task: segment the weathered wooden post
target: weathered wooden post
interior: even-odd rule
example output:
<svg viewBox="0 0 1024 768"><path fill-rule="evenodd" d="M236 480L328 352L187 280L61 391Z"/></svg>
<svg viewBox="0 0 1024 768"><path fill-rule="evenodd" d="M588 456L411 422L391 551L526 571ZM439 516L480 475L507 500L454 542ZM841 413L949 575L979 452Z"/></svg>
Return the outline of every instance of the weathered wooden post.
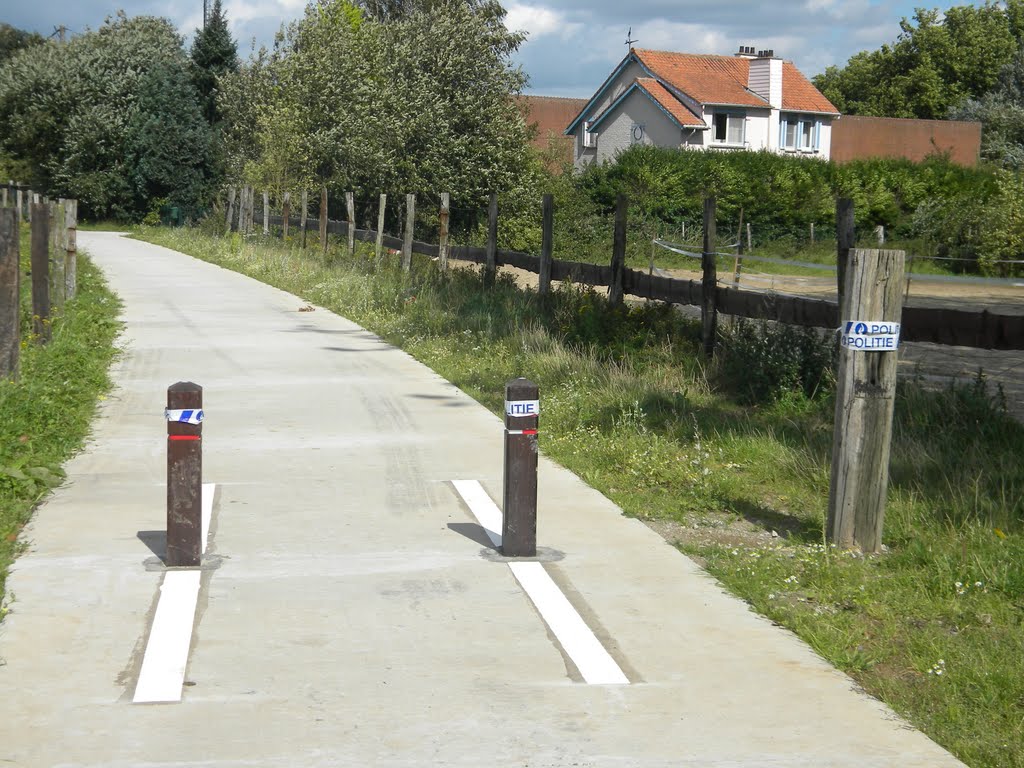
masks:
<svg viewBox="0 0 1024 768"><path fill-rule="evenodd" d="M245 232L247 186L243 185L239 191L239 195L236 230L239 234L244 236Z"/></svg>
<svg viewBox="0 0 1024 768"><path fill-rule="evenodd" d="M544 194L542 201L542 239L540 256L538 293L542 296L550 294L553 251L553 226L554 206L552 194Z"/></svg>
<svg viewBox="0 0 1024 768"><path fill-rule="evenodd" d="M194 567L200 565L202 548L202 423L203 419L202 400L202 387L191 382L179 382L168 387L166 416L168 441L167 460L167 530L166 563L167 567Z"/></svg>
<svg viewBox="0 0 1024 768"><path fill-rule="evenodd" d="M236 194L236 190L233 186L228 188L228 198L226 214L226 219L225 236L229 235L232 229L234 213L234 209Z"/></svg>
<svg viewBox="0 0 1024 768"><path fill-rule="evenodd" d="M508 557L536 557L538 437L539 393L538 386L524 377L508 381L505 388L505 428L502 554Z"/></svg>
<svg viewBox="0 0 1024 768"><path fill-rule="evenodd" d="M811 221L810 225L810 230L809 234L810 238L810 244L813 246L815 243L815 223Z"/></svg>
<svg viewBox="0 0 1024 768"><path fill-rule="evenodd" d="M77 293L77 199L65 200L65 260L64 264L65 282L65 294L67 299L74 299Z"/></svg>
<svg viewBox="0 0 1024 768"><path fill-rule="evenodd" d="M441 193L441 205L439 213L439 268L442 273L446 272L448 268L448 247L449 231L450 209L450 193Z"/></svg>
<svg viewBox="0 0 1024 768"><path fill-rule="evenodd" d="M291 213L290 206L290 192L285 192L283 197L282 210L282 240L286 242L289 234L290 218Z"/></svg>
<svg viewBox="0 0 1024 768"><path fill-rule="evenodd" d="M743 222L744 210L742 205L739 212L739 222L737 234L737 251L734 261L733 280L733 284L735 288L739 287L743 263L744 246L743 237Z"/></svg>
<svg viewBox="0 0 1024 768"><path fill-rule="evenodd" d="M410 193L406 195L406 217L402 253L402 269L407 272L411 270L412 247L414 237L415 217L416 197L414 193Z"/></svg>
<svg viewBox="0 0 1024 768"><path fill-rule="evenodd" d="M850 253L848 283L841 310L840 342L831 477L826 535L831 542L841 547L859 546L865 552L881 551L884 512L887 493L889 462L898 357L904 265L904 252L854 249Z"/></svg>
<svg viewBox="0 0 1024 768"><path fill-rule="evenodd" d="M484 285L489 287L495 283L497 268L497 243L498 221L498 200L496 192L491 192L488 209L488 231L486 247L486 259L483 277Z"/></svg>
<svg viewBox="0 0 1024 768"><path fill-rule="evenodd" d="M263 236L269 236L269 218L270 214L269 195L269 191L264 189L263 194Z"/></svg>
<svg viewBox="0 0 1024 768"><path fill-rule="evenodd" d="M350 257L354 257L355 249L355 232L356 228L354 204L354 192L346 192L346 208L348 223L348 251Z"/></svg>
<svg viewBox="0 0 1024 768"><path fill-rule="evenodd" d="M378 267L381 263L383 254L383 243L385 220L387 198L387 194L381 193L379 197L379 207L375 247L375 257Z"/></svg>
<svg viewBox="0 0 1024 768"><path fill-rule="evenodd" d="M65 283L64 266L66 253L63 248L62 239L62 232L64 227L65 213L61 202L47 202L49 217L49 259L50 263L49 272L51 305L59 308L64 305L65 295Z"/></svg>
<svg viewBox="0 0 1024 768"><path fill-rule="evenodd" d="M752 228L750 223L748 222L746 226L746 243L747 251L752 251Z"/></svg>
<svg viewBox="0 0 1024 768"><path fill-rule="evenodd" d="M16 188L15 192L16 202L16 206L17 218L19 225L23 219L23 204L22 191L20 188Z"/></svg>
<svg viewBox="0 0 1024 768"><path fill-rule="evenodd" d="M884 225L878 225L875 229L876 236L878 245L880 246L884 245L885 241L885 229Z"/></svg>
<svg viewBox="0 0 1024 768"><path fill-rule="evenodd" d="M30 206L31 216L31 262L34 336L39 344L49 342L51 334L49 284L49 210L46 204L34 204Z"/></svg>
<svg viewBox="0 0 1024 768"><path fill-rule="evenodd" d="M320 248L323 252L327 252L328 242L327 236L328 234L328 189L323 185L321 192L319 227Z"/></svg>
<svg viewBox="0 0 1024 768"><path fill-rule="evenodd" d="M714 251L716 235L716 200L714 196L704 198L703 224L702 281L702 302L701 307L703 348L705 356L712 357L714 353L717 328L717 307L716 302L717 274L716 257Z"/></svg>
<svg viewBox="0 0 1024 768"><path fill-rule="evenodd" d="M850 250L855 246L855 228L854 201L849 198L838 198L836 202L837 259L837 282L838 302L842 309Z"/></svg>
<svg viewBox="0 0 1024 768"><path fill-rule="evenodd" d="M2 187L2 201L0 201L0 207L4 208L8 207L8 187Z"/></svg>
<svg viewBox="0 0 1024 768"><path fill-rule="evenodd" d="M628 208L628 198L623 194L619 194L617 198L614 226L613 247L611 262L611 279L608 291L609 303L613 306L619 305L623 302L624 294L624 288L623 283L624 277Z"/></svg>
<svg viewBox="0 0 1024 768"><path fill-rule="evenodd" d="M300 227L302 234L301 244L303 249L305 249L307 244L307 229L308 207L308 191L303 188L301 195Z"/></svg>
<svg viewBox="0 0 1024 768"><path fill-rule="evenodd" d="M0 380L9 378L17 379L19 372L20 346L20 269L19 265L20 249L20 235L17 212L12 208L1 208L0 213Z"/></svg>

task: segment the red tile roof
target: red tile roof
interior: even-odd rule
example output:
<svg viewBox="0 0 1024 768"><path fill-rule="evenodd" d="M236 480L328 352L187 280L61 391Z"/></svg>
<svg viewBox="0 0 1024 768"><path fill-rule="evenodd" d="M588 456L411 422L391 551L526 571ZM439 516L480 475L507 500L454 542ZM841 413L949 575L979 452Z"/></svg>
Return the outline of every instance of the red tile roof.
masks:
<svg viewBox="0 0 1024 768"><path fill-rule="evenodd" d="M643 65L661 80L703 104L721 104L756 107L768 107L765 99L749 90L749 59L737 56L701 55L639 49L633 49L634 53ZM803 76L791 62L783 62L783 109L838 114L838 110Z"/></svg>
<svg viewBox="0 0 1024 768"><path fill-rule="evenodd" d="M587 104L587 99L526 95L514 96L527 124L536 127L536 133L531 143L540 151L545 152L553 148L560 154L562 160L571 162L573 158L573 145L574 139L563 135L568 125Z"/></svg>
<svg viewBox="0 0 1024 768"><path fill-rule="evenodd" d="M667 89L658 81L652 78L637 78L636 82L638 86L648 93L652 98L682 126L706 127L704 121L689 110Z"/></svg>

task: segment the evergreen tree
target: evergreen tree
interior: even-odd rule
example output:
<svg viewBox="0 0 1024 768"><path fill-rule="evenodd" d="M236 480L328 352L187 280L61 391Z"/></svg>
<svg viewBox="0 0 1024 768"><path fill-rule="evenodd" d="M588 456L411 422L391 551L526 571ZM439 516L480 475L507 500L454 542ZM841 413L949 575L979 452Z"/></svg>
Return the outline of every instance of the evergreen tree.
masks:
<svg viewBox="0 0 1024 768"><path fill-rule="evenodd" d="M204 28L197 30L191 49L191 56L193 64L193 82L201 98L205 119L212 125L218 124L221 118L216 101L219 79L226 74L237 71L239 65L237 51L237 46L228 29L226 16L220 0L214 0Z"/></svg>

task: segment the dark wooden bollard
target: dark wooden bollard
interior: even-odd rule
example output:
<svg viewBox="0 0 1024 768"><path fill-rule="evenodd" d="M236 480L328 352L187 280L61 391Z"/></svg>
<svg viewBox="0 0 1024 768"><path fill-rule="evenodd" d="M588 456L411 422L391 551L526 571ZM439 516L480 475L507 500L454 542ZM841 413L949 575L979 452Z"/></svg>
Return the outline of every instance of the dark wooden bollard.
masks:
<svg viewBox="0 0 1024 768"><path fill-rule="evenodd" d="M178 382L168 388L166 417L168 434L167 471L167 542L166 563L168 567L199 566L201 558L202 514L202 455L201 440L203 412L201 386L190 382Z"/></svg>
<svg viewBox="0 0 1024 768"><path fill-rule="evenodd" d="M523 377L507 382L505 393L506 408L505 427L503 523L502 538L502 554L508 557L536 557L538 437L539 392L537 385Z"/></svg>

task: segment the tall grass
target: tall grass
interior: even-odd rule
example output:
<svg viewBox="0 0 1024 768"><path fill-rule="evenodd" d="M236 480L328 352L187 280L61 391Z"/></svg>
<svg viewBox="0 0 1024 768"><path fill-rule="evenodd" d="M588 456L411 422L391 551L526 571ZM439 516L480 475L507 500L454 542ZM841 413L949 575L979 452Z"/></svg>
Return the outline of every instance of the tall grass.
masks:
<svg viewBox="0 0 1024 768"><path fill-rule="evenodd" d="M867 558L833 549L822 537L828 492L833 407L829 341L807 337L800 356L772 361L782 330L756 328L761 344L746 344L726 333L720 358L710 365L700 357L697 324L658 304L612 308L596 293L570 285L544 299L504 278L486 292L475 270L441 275L429 261L417 259L410 275L362 253L353 261L281 244L213 237L189 230L146 230L143 237L262 279L359 322L410 353L494 410L500 410L504 381L517 374L537 380L544 403L544 452L617 502L627 514L644 519L761 612L794 630L824 656L973 766L1024 765L1024 462L1024 431L982 382L931 393L909 380L899 385L886 534L887 555Z"/></svg>

